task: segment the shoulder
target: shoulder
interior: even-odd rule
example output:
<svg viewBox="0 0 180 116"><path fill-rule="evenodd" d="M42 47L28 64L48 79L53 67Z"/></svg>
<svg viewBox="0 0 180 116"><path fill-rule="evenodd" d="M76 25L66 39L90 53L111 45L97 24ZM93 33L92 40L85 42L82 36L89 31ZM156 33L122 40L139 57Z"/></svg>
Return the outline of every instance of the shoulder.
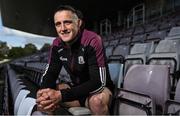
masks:
<svg viewBox="0 0 180 116"><path fill-rule="evenodd" d="M61 44L61 39L57 37L57 38L54 39L52 45L53 46L59 46L60 42Z"/></svg>
<svg viewBox="0 0 180 116"><path fill-rule="evenodd" d="M89 31L85 29L82 34L82 42L81 40L82 44L87 45L93 46L97 45L101 45L102 43L102 39L97 33L90 31Z"/></svg>

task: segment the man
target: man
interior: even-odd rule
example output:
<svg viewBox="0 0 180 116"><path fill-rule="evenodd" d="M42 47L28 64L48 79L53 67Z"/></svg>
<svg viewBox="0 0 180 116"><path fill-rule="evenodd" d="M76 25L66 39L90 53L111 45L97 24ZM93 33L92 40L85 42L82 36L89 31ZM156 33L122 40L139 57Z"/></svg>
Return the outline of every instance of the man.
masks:
<svg viewBox="0 0 180 116"><path fill-rule="evenodd" d="M101 38L96 33L83 29L82 17L79 11L76 10L70 6L60 6L56 11L54 15L54 21L57 33L59 37L54 40L53 43L49 64L49 66L45 72L41 86L41 89L37 93L37 106L38 110L45 112L51 112L55 110L60 102L63 102L67 107L80 106L84 106L89 108L93 114L109 114L108 107L114 86L110 78L105 59L105 55L103 47ZM58 86L58 90L56 90L56 80L63 65L70 76L72 83L63 83Z"/></svg>

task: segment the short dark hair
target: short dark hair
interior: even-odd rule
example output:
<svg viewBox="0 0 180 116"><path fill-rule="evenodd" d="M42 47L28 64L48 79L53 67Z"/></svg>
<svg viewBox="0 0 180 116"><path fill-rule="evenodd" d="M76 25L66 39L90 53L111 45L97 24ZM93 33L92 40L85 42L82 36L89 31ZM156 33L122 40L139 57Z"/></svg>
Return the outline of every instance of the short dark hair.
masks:
<svg viewBox="0 0 180 116"><path fill-rule="evenodd" d="M74 13L78 16L79 19L83 20L84 17L83 16L82 12L80 10L76 10L76 9L69 5L62 5L58 6L54 13L54 14L59 11L66 10L70 11Z"/></svg>
<svg viewBox="0 0 180 116"><path fill-rule="evenodd" d="M69 5L61 5L57 7L54 13L54 14L59 11L66 10L70 11L76 14L78 18L82 20L81 30L84 29L85 25L83 13L79 10L76 9Z"/></svg>

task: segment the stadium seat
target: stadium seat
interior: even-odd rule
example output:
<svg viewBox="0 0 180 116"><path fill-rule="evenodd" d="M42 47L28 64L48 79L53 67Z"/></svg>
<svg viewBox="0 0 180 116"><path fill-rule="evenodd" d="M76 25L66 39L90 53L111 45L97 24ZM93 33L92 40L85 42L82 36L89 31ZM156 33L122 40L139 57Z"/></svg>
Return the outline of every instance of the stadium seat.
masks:
<svg viewBox="0 0 180 116"><path fill-rule="evenodd" d="M135 64L146 64L148 56L153 52L154 48L154 44L152 42L150 43L138 43L134 44L134 45L131 49L130 54L125 57L125 62L123 74L124 76L130 67L131 66Z"/></svg>
<svg viewBox="0 0 180 116"><path fill-rule="evenodd" d="M121 38L119 44L120 45L129 45L130 41L131 43L131 38L129 37L123 37L125 38Z"/></svg>
<svg viewBox="0 0 180 116"><path fill-rule="evenodd" d="M67 110L72 114L77 116L82 115L90 115L91 113L91 112L88 108L84 107L72 107Z"/></svg>
<svg viewBox="0 0 180 116"><path fill-rule="evenodd" d="M180 80L179 80L176 87L175 95L174 100L169 99L166 103L164 113L165 115L169 114L167 115L180 115Z"/></svg>
<svg viewBox="0 0 180 116"><path fill-rule="evenodd" d="M122 76L123 72L124 61L124 57L119 55L119 56L117 55L115 56L111 56L108 61L108 65L110 76L116 88L120 88L122 86L123 80L123 74Z"/></svg>
<svg viewBox="0 0 180 116"><path fill-rule="evenodd" d="M137 35L133 36L132 40L131 41L131 45L134 45L136 43L143 43L145 39L145 34L140 34L142 35Z"/></svg>
<svg viewBox="0 0 180 116"><path fill-rule="evenodd" d="M118 44L119 40L118 39L114 39L114 40L109 41L109 45L111 46L115 46L114 47Z"/></svg>
<svg viewBox="0 0 180 116"><path fill-rule="evenodd" d="M161 40L165 39L165 38L167 35L167 31L165 30L161 30L159 31L154 31L148 34L147 39L148 40L150 40L158 38Z"/></svg>
<svg viewBox="0 0 180 116"><path fill-rule="evenodd" d="M112 55L114 47L115 46L107 46L105 49L107 59L108 58L109 58L110 55Z"/></svg>
<svg viewBox="0 0 180 116"><path fill-rule="evenodd" d="M180 26L176 27L172 27L170 31L171 32L169 32L167 37L164 38L167 39L180 39Z"/></svg>
<svg viewBox="0 0 180 116"><path fill-rule="evenodd" d="M114 49L112 56L113 55L122 55L124 57L128 55L129 53L129 49L131 48L127 45L117 45Z"/></svg>
<svg viewBox="0 0 180 116"><path fill-rule="evenodd" d="M180 57L180 40L164 40L160 41L156 48L154 53L149 56L147 64L158 65L168 65L170 68L170 72L171 78L170 83L171 81L172 97L173 97L174 92L173 92L175 87L177 83L177 77L176 73L179 71Z"/></svg>
<svg viewBox="0 0 180 116"><path fill-rule="evenodd" d="M69 75L64 67L64 65L61 69L58 80L57 79L57 83L60 83L67 82L71 83L72 81Z"/></svg>
<svg viewBox="0 0 180 116"><path fill-rule="evenodd" d="M156 109L154 113L153 111L153 114L157 114L162 113L164 109L165 103L169 97L170 92L169 87L169 70L168 66L164 65L133 65L128 71L125 77L124 78L124 82L123 89L139 93L147 95L151 97L152 98L152 102L155 103Z"/></svg>
<svg viewBox="0 0 180 116"><path fill-rule="evenodd" d="M18 110L20 106L20 105L24 100L26 97L30 92L30 91L22 89L19 93L14 104L14 114L17 115L18 114Z"/></svg>
<svg viewBox="0 0 180 116"><path fill-rule="evenodd" d="M19 106L19 108L17 114L18 115L29 115L27 116L31 115L33 108L34 107L36 103L36 99L29 97L28 97L24 99Z"/></svg>
<svg viewBox="0 0 180 116"><path fill-rule="evenodd" d="M113 115L141 115L145 116L146 115L150 115L154 114L154 104L151 97L147 95L138 93L136 92L130 91L123 89L118 89L115 95L113 106Z"/></svg>

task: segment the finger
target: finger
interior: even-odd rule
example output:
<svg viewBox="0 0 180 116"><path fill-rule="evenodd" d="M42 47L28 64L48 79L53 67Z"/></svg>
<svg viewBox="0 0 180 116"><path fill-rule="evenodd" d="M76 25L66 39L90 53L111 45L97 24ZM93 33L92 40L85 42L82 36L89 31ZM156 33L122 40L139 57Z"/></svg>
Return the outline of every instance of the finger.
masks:
<svg viewBox="0 0 180 116"><path fill-rule="evenodd" d="M43 98L44 96L44 99L50 99L49 94L48 96L48 92L44 92L42 95Z"/></svg>
<svg viewBox="0 0 180 116"><path fill-rule="evenodd" d="M44 107L43 109L47 111L54 111L56 109L55 104L53 104L53 103L49 105Z"/></svg>
<svg viewBox="0 0 180 116"><path fill-rule="evenodd" d="M51 104L53 104L55 103L51 100L44 100L46 101L41 101L40 103L43 107L47 106Z"/></svg>
<svg viewBox="0 0 180 116"><path fill-rule="evenodd" d="M39 98L36 99L36 103L38 103L42 101L44 101L50 99L49 95L45 92L43 93L42 94Z"/></svg>
<svg viewBox="0 0 180 116"><path fill-rule="evenodd" d="M36 96L37 98L43 95L43 93L45 93L51 90L48 88L46 89L44 89L38 90Z"/></svg>
<svg viewBox="0 0 180 116"><path fill-rule="evenodd" d="M39 103L43 101L46 101L47 99L47 98L43 96L41 97L40 97L36 99L36 103Z"/></svg>

